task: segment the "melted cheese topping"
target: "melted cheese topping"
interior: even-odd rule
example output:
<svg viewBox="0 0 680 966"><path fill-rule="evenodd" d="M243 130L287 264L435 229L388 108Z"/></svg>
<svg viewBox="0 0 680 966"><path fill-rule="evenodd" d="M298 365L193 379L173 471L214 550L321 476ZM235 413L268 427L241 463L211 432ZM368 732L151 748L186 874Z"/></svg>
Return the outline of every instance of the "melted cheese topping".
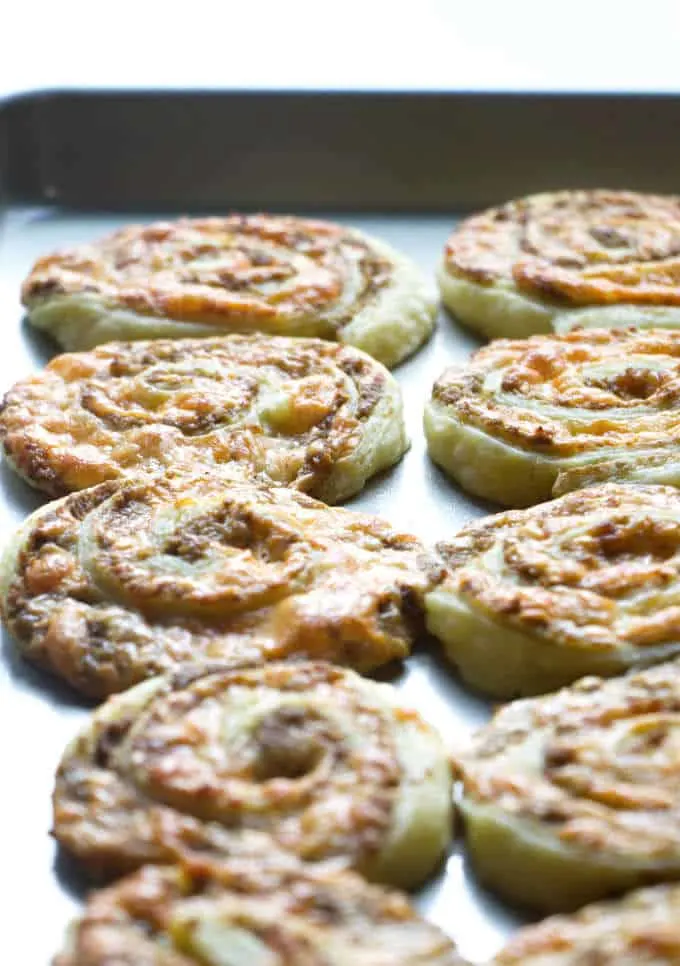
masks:
<svg viewBox="0 0 680 966"><path fill-rule="evenodd" d="M234 336L227 338L109 344L91 352L58 356L40 373L15 385L5 396L0 415L0 433L9 462L32 484L56 496L102 482L180 466L214 468L237 465L247 474L310 491L331 500L344 498L362 487L368 477L396 461L407 447L399 386L380 364L357 350L317 340Z"/></svg>
<svg viewBox="0 0 680 966"><path fill-rule="evenodd" d="M189 660L238 659L274 660L290 656L329 659L365 670L405 656L420 626L423 595L443 578L443 569L413 537L395 532L379 518L328 507L292 490L229 481L218 477L189 477L178 475L122 485L106 483L45 506L28 519L8 547L3 563L3 618L27 657L58 674L85 693L100 697Z"/></svg>
<svg viewBox="0 0 680 966"><path fill-rule="evenodd" d="M147 861L167 861L179 841L202 842L205 852L230 855L236 833L246 829L269 834L277 845L311 862L337 856L375 879L409 886L421 881L440 857L449 839L451 824L451 775L445 750L436 733L413 712L398 707L394 690L328 664L296 663L239 669L188 667L173 677L144 684L108 702L66 752L57 775L54 830L58 840L92 867L122 870Z"/></svg>
<svg viewBox="0 0 680 966"><path fill-rule="evenodd" d="M570 305L614 304L619 303L680 305L680 199L672 196L649 195L623 191L592 190L540 194L517 200L466 219L452 234L445 251L446 270L486 285L511 280L521 292Z"/></svg>
<svg viewBox="0 0 680 966"><path fill-rule="evenodd" d="M508 688L501 693L514 697L513 687L525 694L566 683L587 672L617 673L634 664L655 663L680 652L680 499L675 488L605 484L526 510L499 514L468 525L452 540L437 545L452 574L428 596L427 608L431 628L448 642L452 658L466 667L466 651L485 646L497 650L497 663L479 661L477 686L484 686L484 672L501 687L504 673ZM518 681L511 670L520 659L525 662Z"/></svg>
<svg viewBox="0 0 680 966"><path fill-rule="evenodd" d="M273 335L315 336L358 346L391 367L414 351L428 336L434 325L435 302L430 284L410 260L380 241L335 224L294 217L257 215L192 219L129 226L91 244L49 255L35 263L21 291L32 324L51 333L67 349L89 348L116 338L136 339L264 332Z"/></svg>
<svg viewBox="0 0 680 966"><path fill-rule="evenodd" d="M261 858L254 868L229 862L216 866L197 865L196 871L150 867L89 899L83 918L75 925L66 951L56 960L55 966L101 966L114 961L157 964L163 966L295 966L300 963L316 966L464 966L449 939L438 929L420 918L402 895L370 886L352 874L303 868L281 868Z"/></svg>
<svg viewBox="0 0 680 966"><path fill-rule="evenodd" d="M521 930L493 961L494 966L587 966L675 966L680 960L680 887L670 886L637 891L619 902L591 905L571 917L554 917Z"/></svg>

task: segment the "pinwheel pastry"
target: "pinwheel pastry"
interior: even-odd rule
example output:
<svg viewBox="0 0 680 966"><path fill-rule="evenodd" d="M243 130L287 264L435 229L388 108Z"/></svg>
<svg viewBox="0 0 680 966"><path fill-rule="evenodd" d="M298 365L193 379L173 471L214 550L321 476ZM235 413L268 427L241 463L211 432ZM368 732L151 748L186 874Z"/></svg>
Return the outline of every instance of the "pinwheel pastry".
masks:
<svg viewBox="0 0 680 966"><path fill-rule="evenodd" d="M54 253L37 261L23 285L22 296L31 324L50 333L65 349L86 349L114 339L169 338L259 332L276 335L317 336L354 345L391 367L415 351L432 332L436 301L429 283L411 261L384 243L345 226L294 217L259 214L190 219L126 227L93 243Z"/></svg>
<svg viewBox="0 0 680 966"><path fill-rule="evenodd" d="M211 966L457 966L464 966L451 941L435 926L421 919L402 894L369 884L351 872L300 865L296 871L267 862L251 868L227 862L218 867L205 864L145 868L109 888L91 895L83 916L70 930L65 951L54 960L54 966Z"/></svg>
<svg viewBox="0 0 680 966"><path fill-rule="evenodd" d="M680 330L582 330L559 336L535 336L526 340L497 340L474 354L467 365L448 368L436 382L425 412L425 428L431 458L471 493L510 506L528 506L555 495L593 483L609 480L680 484Z"/></svg>
<svg viewBox="0 0 680 966"><path fill-rule="evenodd" d="M0 411L0 431L7 459L29 483L55 496L108 480L181 465L192 467L242 466L246 473L309 491L327 502L336 502L360 490L369 477L395 463L407 448L399 386L383 366L356 349L314 339L256 336L107 344L90 352L58 356L40 373L18 383L7 393Z"/></svg>
<svg viewBox="0 0 680 966"><path fill-rule="evenodd" d="M184 843L207 854L230 856L234 848L230 840L243 829L269 834L276 846L311 862L335 857L374 880L405 886L420 884L441 858L451 838L452 781L449 757L439 736L414 712L399 706L394 687L365 679L351 671L317 661L231 668L221 665L189 665L172 674L147 681L105 703L66 750L58 771L54 796L54 832L58 840L95 873L121 873L147 862L168 862Z"/></svg>
<svg viewBox="0 0 680 966"><path fill-rule="evenodd" d="M26 658L52 671L86 694L99 698L190 660L233 659L275 660L287 657L327 659L366 671L406 655L421 628L423 595L443 578L444 569L415 538L398 532L377 517L329 507L291 489L227 481L212 477L186 478L181 474L119 484L107 482L44 506L27 519L10 542L0 564L0 600L4 620Z"/></svg>
<svg viewBox="0 0 680 966"><path fill-rule="evenodd" d="M680 492L671 487L606 484L582 490L527 510L505 512L469 524L452 540L437 546L451 573L426 599L427 628L445 644L448 655L468 683L495 696L504 698L550 691L587 674L610 676L635 667L653 664L680 654Z"/></svg>
<svg viewBox="0 0 680 966"><path fill-rule="evenodd" d="M672 662L612 680L586 678L554 695L514 702L499 711L456 758L463 789L461 806L472 863L482 881L507 898L543 911L568 911L590 901L650 883L680 879L680 663Z"/></svg>
<svg viewBox="0 0 680 966"><path fill-rule="evenodd" d="M592 905L572 916L552 917L538 924L522 929L493 961L493 966L677 966L680 962L680 886L658 886L635 892L622 900Z"/></svg>
<svg viewBox="0 0 680 966"><path fill-rule="evenodd" d="M463 323L488 337L518 337L577 326L618 327L637 325L680 327L680 198L623 191L591 190L539 194L513 201L465 219L454 231L447 244L439 276L443 301Z"/></svg>

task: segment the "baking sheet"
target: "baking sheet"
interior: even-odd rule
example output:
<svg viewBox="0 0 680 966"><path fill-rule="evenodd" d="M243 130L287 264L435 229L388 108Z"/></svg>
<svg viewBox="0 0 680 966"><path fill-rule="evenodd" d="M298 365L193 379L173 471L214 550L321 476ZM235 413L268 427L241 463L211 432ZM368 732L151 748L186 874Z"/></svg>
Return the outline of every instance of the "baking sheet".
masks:
<svg viewBox="0 0 680 966"><path fill-rule="evenodd" d="M0 826L0 852L11 897L1 917L4 955L21 966L42 966L60 945L66 924L77 911L87 883L58 852L48 835L53 774L64 746L86 718L88 711L75 695L17 658L10 638L3 631L0 691L2 822ZM404 393L406 420L413 445L401 463L345 505L383 515L393 524L431 542L451 534L468 520L492 509L461 494L427 458L421 423L423 406L435 377L449 362L464 358L478 344L442 311L434 337L417 355L394 371ZM40 367L55 351L53 344L22 323L18 294L20 283L35 258L58 247L86 241L129 221L131 216L77 215L46 209L8 210L0 242L0 316L2 320L0 388L3 392L17 379ZM416 897L421 910L455 939L464 955L481 961L494 952L520 919L477 887L463 857L460 842L454 842L444 867ZM395 682L405 697L454 744L490 715L490 705L459 686L451 670L434 647L409 658ZM326 215L379 236L411 255L427 273L432 273L452 224L451 216ZM44 500L3 465L0 469L0 531L4 541L15 525Z"/></svg>

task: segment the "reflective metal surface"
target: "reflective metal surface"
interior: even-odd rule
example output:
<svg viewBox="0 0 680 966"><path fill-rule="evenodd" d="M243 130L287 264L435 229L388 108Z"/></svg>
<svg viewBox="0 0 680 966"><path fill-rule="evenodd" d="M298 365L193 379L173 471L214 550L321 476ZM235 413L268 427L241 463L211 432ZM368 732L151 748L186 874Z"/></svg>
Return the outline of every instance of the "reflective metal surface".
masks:
<svg viewBox="0 0 680 966"><path fill-rule="evenodd" d="M48 834L53 773L65 743L72 737L89 712L76 696L18 658L10 639L5 634L0 664L1 794L0 850L9 902L2 910L3 948L16 966L43 966L59 946L69 918L75 913L87 885L70 863L59 856ZM434 338L412 359L394 371L403 389L412 447L400 465L373 484L348 505L384 515L392 523L431 542L451 534L464 522L491 509L464 496L428 461L421 425L422 409L436 375L452 360L465 358L477 343L442 312ZM0 243L0 306L3 329L0 353L0 388L4 391L13 381L40 367L56 350L52 344L22 324L18 293L20 283L36 256L62 246L91 239L131 219L125 216L71 215L44 209L8 210ZM416 898L422 909L458 942L463 954L480 961L494 952L519 918L478 889L463 858L460 841L453 843L447 864ZM408 660L396 682L407 701L438 727L451 746L489 715L489 705L463 689L435 647L428 646ZM453 219L448 216L343 216L337 219L378 235L410 254L428 274L433 272ZM3 541L19 521L43 500L3 465L0 469L0 520Z"/></svg>

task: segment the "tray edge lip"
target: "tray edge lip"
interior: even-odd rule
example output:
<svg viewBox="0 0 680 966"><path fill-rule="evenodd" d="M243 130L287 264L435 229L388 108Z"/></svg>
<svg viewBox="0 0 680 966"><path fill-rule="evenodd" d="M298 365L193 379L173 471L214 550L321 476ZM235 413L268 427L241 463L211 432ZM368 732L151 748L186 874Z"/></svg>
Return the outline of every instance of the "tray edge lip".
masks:
<svg viewBox="0 0 680 966"><path fill-rule="evenodd" d="M41 103L67 97L94 99L101 97L138 98L228 98L232 97L321 99L326 98L359 100L370 98L377 100L399 99L410 100L459 99L464 100L471 99L544 101L549 100L559 101L576 100L585 101L603 100L615 102L634 101L680 102L680 90L666 90L650 91L630 89L604 90L592 89L588 90L551 88L531 89L494 87L418 88L286 87L281 88L244 86L215 87L149 86L79 86L51 86L0 91L0 114L13 106Z"/></svg>

